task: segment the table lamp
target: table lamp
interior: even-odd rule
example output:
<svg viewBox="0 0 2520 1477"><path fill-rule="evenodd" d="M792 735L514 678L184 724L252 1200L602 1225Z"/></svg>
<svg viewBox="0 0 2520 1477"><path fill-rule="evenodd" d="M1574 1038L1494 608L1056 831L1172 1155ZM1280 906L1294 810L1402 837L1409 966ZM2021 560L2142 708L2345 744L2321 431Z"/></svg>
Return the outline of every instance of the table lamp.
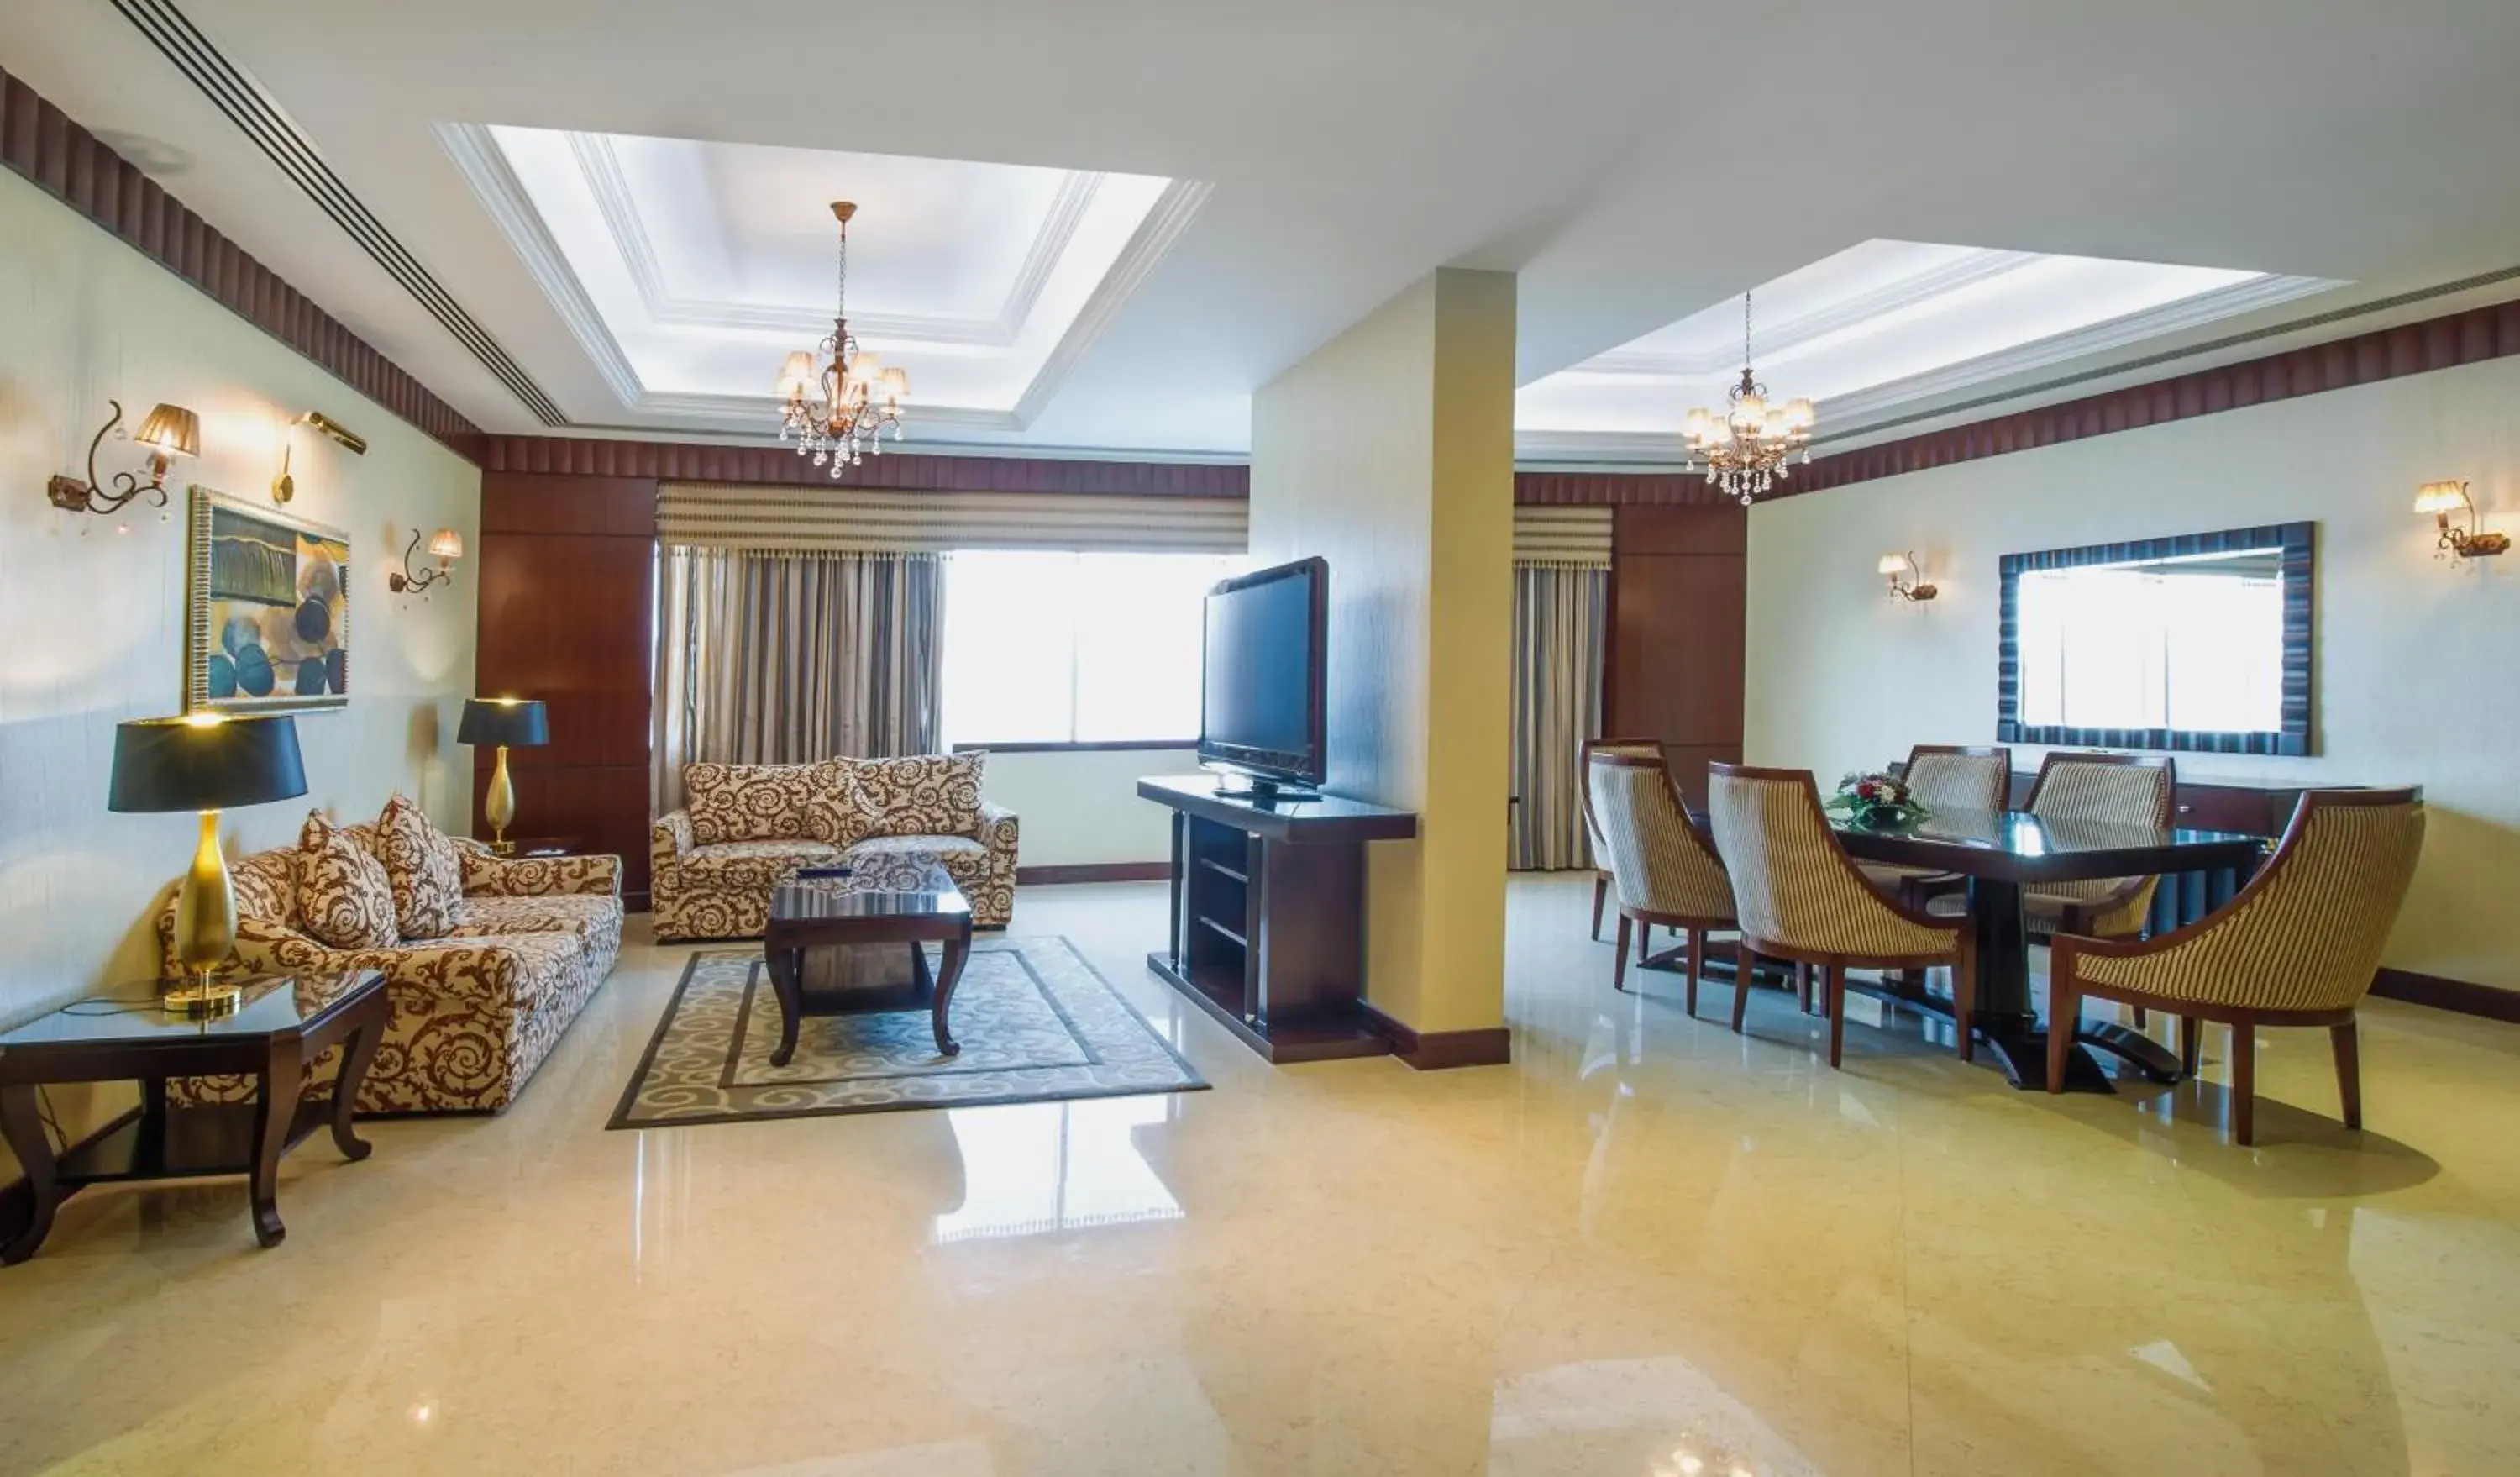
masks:
<svg viewBox="0 0 2520 1477"><path fill-rule="evenodd" d="M219 814L226 809L297 797L307 792L294 720L286 716L233 717L213 712L128 722L116 725L108 809L120 813L200 812L197 848L179 892L173 948L187 977L164 994L164 1008L201 1019L233 1013L242 999L241 987L216 983L212 977L229 957L235 933L235 902L218 833Z"/></svg>
<svg viewBox="0 0 2520 1477"><path fill-rule="evenodd" d="M539 746L548 742L547 720L543 701L511 697L467 699L460 723L458 741L470 745L496 745L496 761L484 797L484 816L494 828L493 851L503 856L513 852L515 844L506 838L506 829L515 820L515 793L508 767L509 746Z"/></svg>

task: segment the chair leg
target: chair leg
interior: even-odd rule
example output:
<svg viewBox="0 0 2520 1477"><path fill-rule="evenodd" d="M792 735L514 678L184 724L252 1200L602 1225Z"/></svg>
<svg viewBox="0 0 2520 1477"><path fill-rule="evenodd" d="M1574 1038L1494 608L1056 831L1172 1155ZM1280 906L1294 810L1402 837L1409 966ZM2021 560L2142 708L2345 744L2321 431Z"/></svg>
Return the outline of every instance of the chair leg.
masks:
<svg viewBox="0 0 2520 1477"><path fill-rule="evenodd" d="M2359 1131L2362 1127L2359 1069L2359 1035L2357 1022L2350 1021L2330 1028L2331 1042L2340 1093L2343 1122L2348 1129Z"/></svg>
<svg viewBox="0 0 2520 1477"><path fill-rule="evenodd" d="M1686 931L1685 987L1685 1008L1693 1018L1696 1008L1698 982L1705 940L1704 929L1690 928Z"/></svg>
<svg viewBox="0 0 2520 1477"><path fill-rule="evenodd" d="M1828 1025L1828 1064L1832 1070L1839 1069L1841 1063L1845 1014L1846 981L1846 966L1842 963L1832 963L1824 967L1823 978L1827 1000Z"/></svg>
<svg viewBox="0 0 2520 1477"><path fill-rule="evenodd" d="M1958 1059L1964 1063L1974 1062L1974 1018L1976 1004L1976 973L1971 953L1964 943L1953 965L1954 1018Z"/></svg>
<svg viewBox="0 0 2520 1477"><path fill-rule="evenodd" d="M2051 976L2048 1025L2047 1039L2047 1092L2052 1095L2064 1093L2068 1054L2074 1040L2073 1025L2080 1013L2080 1000L2069 979Z"/></svg>
<svg viewBox="0 0 2520 1477"><path fill-rule="evenodd" d="M1599 941L1601 936L1601 923L1608 887L1608 877L1597 872L1594 893L1591 936L1596 941Z"/></svg>
<svg viewBox="0 0 2520 1477"><path fill-rule="evenodd" d="M2139 1006L2132 1007L2133 1028L2138 1032L2146 1032L2148 1024L2147 1008Z"/></svg>
<svg viewBox="0 0 2520 1477"><path fill-rule="evenodd" d="M2229 1026L2231 1121L2234 1141L2241 1146L2251 1145L2254 1141L2254 1107L2255 1041L2253 1024L2242 1020Z"/></svg>
<svg viewBox="0 0 2520 1477"><path fill-rule="evenodd" d="M1633 926L1632 919L1623 913L1617 919L1613 977L1614 989L1625 992L1624 975L1627 965Z"/></svg>
<svg viewBox="0 0 2520 1477"><path fill-rule="evenodd" d="M1736 952L1736 989L1730 1021L1731 1028L1736 1035L1742 1032L1747 999L1755 974L1757 956L1748 937L1745 933L1738 941Z"/></svg>
<svg viewBox="0 0 2520 1477"><path fill-rule="evenodd" d="M1814 1003L1813 983L1811 967L1807 962L1797 961L1795 964L1795 979L1802 1012L1807 1015L1812 1013Z"/></svg>
<svg viewBox="0 0 2520 1477"><path fill-rule="evenodd" d="M2205 1021L2195 1016L2179 1016L2177 1020L2178 1047L2183 1077L2191 1079L2197 1074L2201 1058L2201 1043Z"/></svg>

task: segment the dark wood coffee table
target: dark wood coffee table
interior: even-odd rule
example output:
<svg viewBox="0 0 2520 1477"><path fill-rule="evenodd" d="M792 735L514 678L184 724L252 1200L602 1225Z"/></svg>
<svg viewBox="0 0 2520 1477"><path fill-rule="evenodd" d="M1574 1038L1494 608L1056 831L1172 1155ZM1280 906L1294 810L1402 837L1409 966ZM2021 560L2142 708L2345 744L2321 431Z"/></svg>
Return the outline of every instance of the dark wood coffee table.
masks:
<svg viewBox="0 0 2520 1477"><path fill-rule="evenodd" d="M960 1052L947 1023L952 995L966 963L973 927L968 905L950 875L933 863L914 862L807 873L774 890L765 936L765 964L782 1010L781 1038L771 1062L783 1067L792 1058L803 1014L843 1014L927 1005L938 1051L949 1057ZM807 999L807 950L832 950L843 957L831 961L836 986L813 1000ZM940 942L943 959L931 977L922 944Z"/></svg>
<svg viewBox="0 0 2520 1477"><path fill-rule="evenodd" d="M27 1174L32 1215L0 1247L0 1263L17 1264L33 1255L48 1234L59 1203L80 1187L100 1183L247 1174L256 1240L267 1248L287 1235L275 1205L281 1156L327 1124L337 1147L349 1160L365 1159L372 1149L350 1127L356 1095L389 1022L389 1003L381 971L366 970L246 979L244 1004L229 1017L197 1021L158 1009L157 981L120 994L78 1001L0 1034L0 1129ZM58 1156L43 1125L37 1089L43 1085L131 1079L142 1082L143 1106L104 1134ZM168 1079L226 1074L253 1075L260 1088L254 1102L189 1106L168 1103ZM332 1100L301 1100L301 1067L335 1045L343 1049Z"/></svg>

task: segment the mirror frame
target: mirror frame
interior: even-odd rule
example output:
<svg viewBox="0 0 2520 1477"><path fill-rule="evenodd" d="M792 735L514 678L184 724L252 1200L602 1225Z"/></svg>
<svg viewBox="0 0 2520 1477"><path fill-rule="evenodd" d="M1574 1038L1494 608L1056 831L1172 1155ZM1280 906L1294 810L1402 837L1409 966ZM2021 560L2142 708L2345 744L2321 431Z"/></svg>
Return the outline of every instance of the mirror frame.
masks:
<svg viewBox="0 0 2520 1477"><path fill-rule="evenodd" d="M2315 522L2298 522L2002 556L2001 562L2000 636L1997 740L2007 743L2289 756L2314 754ZM2251 732L2102 729L2025 724L2020 721L2020 663L2017 640L2017 584L2022 572L2267 549L2281 550L2282 617L2281 729Z"/></svg>

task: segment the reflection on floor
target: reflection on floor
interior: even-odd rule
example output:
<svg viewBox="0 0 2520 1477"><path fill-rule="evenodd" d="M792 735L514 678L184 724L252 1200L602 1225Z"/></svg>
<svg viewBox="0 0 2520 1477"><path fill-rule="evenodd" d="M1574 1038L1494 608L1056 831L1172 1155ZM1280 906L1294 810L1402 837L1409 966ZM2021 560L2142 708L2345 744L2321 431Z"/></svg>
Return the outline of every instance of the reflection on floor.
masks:
<svg viewBox="0 0 2520 1477"><path fill-rule="evenodd" d="M1718 1023L1731 993L1712 986L1692 1022L1669 974L1612 993L1607 947L1586 940L1587 879L1519 879L1509 893L1511 1067L1419 1076L1387 1059L1272 1070L1142 973L1163 908L1159 885L1027 890L1017 928L1067 935L1216 1085L1210 1094L605 1133L687 951L640 947L505 1117L377 1123L375 1158L345 1166L310 1144L286 1171L287 1245L254 1251L236 1184L91 1192L70 1203L41 1257L0 1274L0 1472L749 1473L994 1477L1022 1473L2501 1473L2520 1468L2520 1030L2380 1002L2365 1017L2367 1134L2340 1129L2320 1033L2274 1033L2262 1049L2259 1148L2224 1142L2221 1032L2199 1085L2060 1099L2013 1093L1905 1019L1849 1031L1846 1072L1820 1062L1819 1028L1773 993L1755 997L1746 1040Z"/></svg>

